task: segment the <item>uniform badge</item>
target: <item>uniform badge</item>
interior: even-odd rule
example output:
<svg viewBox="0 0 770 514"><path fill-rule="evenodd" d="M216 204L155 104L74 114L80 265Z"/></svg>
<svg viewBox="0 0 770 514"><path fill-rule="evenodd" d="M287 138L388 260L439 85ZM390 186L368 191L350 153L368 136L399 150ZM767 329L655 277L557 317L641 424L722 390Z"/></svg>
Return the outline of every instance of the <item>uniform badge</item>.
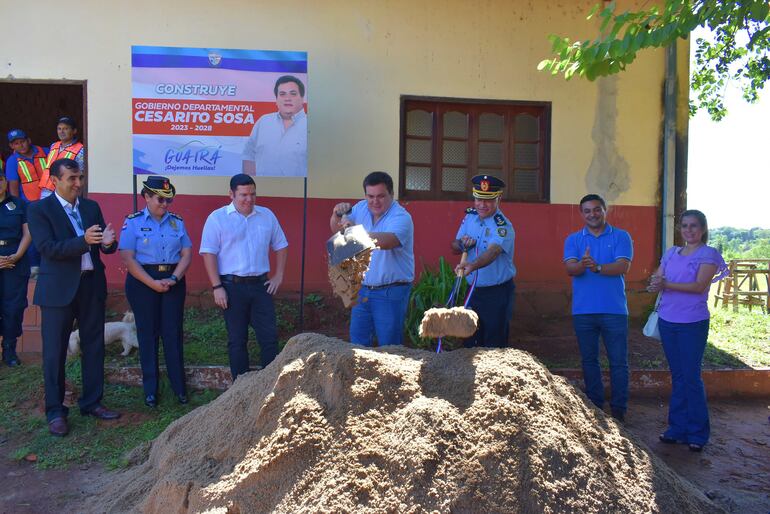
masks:
<svg viewBox="0 0 770 514"><path fill-rule="evenodd" d="M506 225L506 221L504 217L501 213L498 212L498 213L494 215L494 220L497 226L502 226Z"/></svg>
<svg viewBox="0 0 770 514"><path fill-rule="evenodd" d="M499 228L498 227L497 232L500 237L505 237L507 234L507 229L505 228Z"/></svg>
<svg viewBox="0 0 770 514"><path fill-rule="evenodd" d="M6 205L7 209L9 210L13 210L17 207L16 206L14 202L8 202Z"/></svg>
<svg viewBox="0 0 770 514"><path fill-rule="evenodd" d="M149 239L145 237L143 240L143 244L145 244L145 245L149 243Z"/></svg>
<svg viewBox="0 0 770 514"><path fill-rule="evenodd" d="M489 235L489 230L491 230L487 227L485 230L485 236L488 237Z"/></svg>
<svg viewBox="0 0 770 514"><path fill-rule="evenodd" d="M172 218L171 218L169 222L170 226L175 230L179 229L178 228L176 221Z"/></svg>
<svg viewBox="0 0 770 514"><path fill-rule="evenodd" d="M141 230L143 232L151 232L152 230L152 228L148 227L142 227Z"/></svg>

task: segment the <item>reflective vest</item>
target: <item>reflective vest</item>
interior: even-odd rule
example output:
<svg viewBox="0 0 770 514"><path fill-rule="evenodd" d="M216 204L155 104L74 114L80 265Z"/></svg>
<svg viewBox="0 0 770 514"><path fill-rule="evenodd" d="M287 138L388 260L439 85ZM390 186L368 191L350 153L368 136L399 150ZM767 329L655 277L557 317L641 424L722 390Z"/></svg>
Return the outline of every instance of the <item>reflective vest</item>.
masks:
<svg viewBox="0 0 770 514"><path fill-rule="evenodd" d="M32 163L23 158L19 157L17 163L17 168L19 179L23 193L27 200L32 201L39 200L41 195L40 180L47 166L46 155L42 148L38 146L33 146L35 153L32 158Z"/></svg>
<svg viewBox="0 0 770 514"><path fill-rule="evenodd" d="M51 191L56 190L50 177L50 168L55 160L65 158L74 159L83 148L83 144L78 142L64 149L60 150L61 145L61 141L57 141L51 145L48 155L46 165L41 176L39 184L41 189L45 188Z"/></svg>

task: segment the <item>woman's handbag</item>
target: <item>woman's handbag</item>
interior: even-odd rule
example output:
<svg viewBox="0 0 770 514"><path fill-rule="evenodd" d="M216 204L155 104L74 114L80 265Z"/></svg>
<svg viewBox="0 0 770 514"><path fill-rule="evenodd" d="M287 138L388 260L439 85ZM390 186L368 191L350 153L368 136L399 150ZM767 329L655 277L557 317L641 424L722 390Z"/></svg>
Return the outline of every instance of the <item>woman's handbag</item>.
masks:
<svg viewBox="0 0 770 514"><path fill-rule="evenodd" d="M658 314L658 307L660 303L662 293L659 293L653 311L651 312L645 325L643 328L643 334L648 337L655 338L653 339L661 340L658 324L659 319Z"/></svg>

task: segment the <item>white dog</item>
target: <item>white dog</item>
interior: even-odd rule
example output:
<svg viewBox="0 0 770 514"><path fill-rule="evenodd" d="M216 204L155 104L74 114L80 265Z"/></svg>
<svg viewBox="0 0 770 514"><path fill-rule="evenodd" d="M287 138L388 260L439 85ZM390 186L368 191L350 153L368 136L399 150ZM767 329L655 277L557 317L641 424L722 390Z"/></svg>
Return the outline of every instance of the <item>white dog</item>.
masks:
<svg viewBox="0 0 770 514"><path fill-rule="evenodd" d="M121 321L117 322L109 322L105 323L105 335L104 340L106 345L114 342L121 341L123 348L122 356L127 356L132 347L138 348L137 334L134 316L132 311L126 311ZM73 356L78 354L80 350L80 341L79 330L75 330L70 335L68 347L68 356Z"/></svg>

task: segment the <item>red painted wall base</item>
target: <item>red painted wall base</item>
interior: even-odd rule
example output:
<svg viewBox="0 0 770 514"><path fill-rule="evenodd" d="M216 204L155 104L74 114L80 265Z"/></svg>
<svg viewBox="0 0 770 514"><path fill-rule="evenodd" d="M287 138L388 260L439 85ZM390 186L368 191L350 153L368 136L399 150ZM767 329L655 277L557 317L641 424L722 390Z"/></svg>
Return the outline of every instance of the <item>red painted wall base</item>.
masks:
<svg viewBox="0 0 770 514"><path fill-rule="evenodd" d="M514 261L518 271L516 281L518 291L567 292L570 287L562 262L564 237L583 226L576 205L548 204L502 203L502 210L511 221L516 232ZM454 262L458 259L450 254L449 247L464 215L464 211L472 202L438 202L421 201L403 203L413 217L415 228L415 250L417 274L426 266L435 267L441 255ZM627 280L630 289L639 288L656 266L658 257L657 212L654 206L618 206L611 207L609 222L630 232L634 241L635 258ZM328 223L332 208L340 200L322 199L308 199L305 280L305 291L329 291L325 242L330 235ZM194 246L194 259L188 275L188 289L193 290L206 289L209 285L198 251L203 224L211 211L230 202L226 196L187 196L181 194L175 198L172 210L183 217ZM257 202L271 209L279 219L289 241L289 256L283 290L299 290L300 282L303 202L302 198L285 198L263 197ZM88 196L100 203L106 220L120 229L124 217L131 212L131 195L95 193ZM126 271L118 256L104 256L108 269L108 282L111 287L123 287ZM139 208L143 208L143 200L139 199Z"/></svg>

